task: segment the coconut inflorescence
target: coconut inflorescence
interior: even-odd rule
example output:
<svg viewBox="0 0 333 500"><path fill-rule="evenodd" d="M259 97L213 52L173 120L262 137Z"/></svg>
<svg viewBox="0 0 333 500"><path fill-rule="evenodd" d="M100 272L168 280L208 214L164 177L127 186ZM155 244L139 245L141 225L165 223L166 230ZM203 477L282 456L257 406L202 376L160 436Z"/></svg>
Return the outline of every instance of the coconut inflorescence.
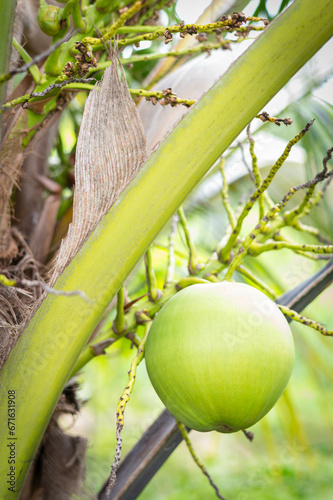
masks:
<svg viewBox="0 0 333 500"><path fill-rule="evenodd" d="M267 414L277 401L285 389L291 375L294 362L294 346L292 334L287 321L274 302L261 292L249 285L231 282L192 285L176 294L157 315L150 330L146 346L145 357L147 369L151 382L160 398L170 412L180 421L190 428L200 431L234 432L252 426Z"/></svg>

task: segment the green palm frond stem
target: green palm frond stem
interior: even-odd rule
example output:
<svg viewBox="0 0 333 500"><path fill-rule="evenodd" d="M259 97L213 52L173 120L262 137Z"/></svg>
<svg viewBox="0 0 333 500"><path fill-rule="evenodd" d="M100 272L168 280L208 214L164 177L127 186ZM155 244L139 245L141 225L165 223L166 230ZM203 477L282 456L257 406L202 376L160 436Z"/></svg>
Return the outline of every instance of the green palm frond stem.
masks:
<svg viewBox="0 0 333 500"><path fill-rule="evenodd" d="M55 288L61 290L82 290L91 301L87 302L78 296L70 297L48 295L26 328L3 368L0 378L1 391L0 416L2 423L7 421L7 390L16 390L16 436L20 444L17 448L16 463L17 476L15 493L8 492L6 480L7 466L7 449L3 446L0 453L0 498L18 498L30 465L58 399L82 350L114 295L164 225L213 164L250 121L323 44L330 38L333 28L333 3L329 0L317 0L315 7L312 0L296 0L282 15L278 17L192 109L173 130L147 162L137 176L124 192L56 282ZM2 443L7 439L7 425L2 425L0 433Z"/></svg>

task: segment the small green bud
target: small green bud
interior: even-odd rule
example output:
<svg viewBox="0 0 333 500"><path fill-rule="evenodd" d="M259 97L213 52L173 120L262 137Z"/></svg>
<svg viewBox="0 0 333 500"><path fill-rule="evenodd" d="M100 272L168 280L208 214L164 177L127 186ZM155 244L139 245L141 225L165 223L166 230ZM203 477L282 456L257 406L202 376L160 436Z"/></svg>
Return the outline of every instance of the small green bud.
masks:
<svg viewBox="0 0 333 500"><path fill-rule="evenodd" d="M50 36L54 36L60 31L61 27L60 25L61 11L58 7L50 5L41 5L38 11L37 16L37 20L40 27L43 32Z"/></svg>

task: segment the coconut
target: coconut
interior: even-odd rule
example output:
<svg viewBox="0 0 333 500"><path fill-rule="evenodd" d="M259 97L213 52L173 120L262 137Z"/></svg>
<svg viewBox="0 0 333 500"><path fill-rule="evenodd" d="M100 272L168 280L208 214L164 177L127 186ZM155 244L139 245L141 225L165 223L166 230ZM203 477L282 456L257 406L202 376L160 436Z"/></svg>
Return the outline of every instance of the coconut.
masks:
<svg viewBox="0 0 333 500"><path fill-rule="evenodd" d="M266 415L275 404L285 389L292 373L294 361L294 346L292 334L287 321L274 302L261 292L249 285L232 282L197 284L184 289L171 298L155 318L148 336L145 353L146 366L152 384L161 400L174 417L190 428L200 431L214 430L225 433L233 432L250 427Z"/></svg>

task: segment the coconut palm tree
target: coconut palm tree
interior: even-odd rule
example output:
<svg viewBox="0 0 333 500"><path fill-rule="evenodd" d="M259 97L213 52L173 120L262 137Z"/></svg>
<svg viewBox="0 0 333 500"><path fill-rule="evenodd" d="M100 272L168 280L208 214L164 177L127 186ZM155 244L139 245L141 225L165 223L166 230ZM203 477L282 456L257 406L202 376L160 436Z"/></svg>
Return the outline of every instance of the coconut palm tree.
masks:
<svg viewBox="0 0 333 500"><path fill-rule="evenodd" d="M264 231L265 222L278 221L277 232L287 224L319 240L316 256L331 255L328 223L324 228L302 225L297 214L276 218L296 191L306 190L299 202L301 215L320 200L331 178L327 165L330 145L315 148L309 136L314 127L302 109L298 111L299 129L288 137L287 153L277 161L265 185L251 148L255 198L248 198L249 209L258 201L259 223L256 227L257 248L241 232L244 212L233 215L225 186L245 174L223 171L223 199L231 229L202 265L189 231L184 212L180 206L199 184L199 191L216 176L216 163L227 150L227 161L234 153L229 147L256 116L264 122L288 125L288 118L274 118L261 111L331 36L333 7L329 0L317 0L315 13L310 0L296 0L269 24L265 20L238 13L228 17L219 1L219 16L193 24L176 23L174 8L167 2L63 1L52 7L41 0L37 16L33 1L26 12L19 1L16 22L14 3L4 2L3 57L1 61L2 147L0 238L2 321L1 417L3 442L10 440L16 467L10 469L7 446L1 452L1 493L3 498L33 498L33 485L37 482L44 495L52 477L56 477L50 492L56 498L75 492L82 479L84 468L79 460L66 480L61 468L56 475L50 457L40 469L41 455L51 457L56 441L71 450L57 462L66 464L74 455L83 456L86 442L68 437L56 426L59 412L76 413L79 407L71 379L92 358L120 338L126 337L143 352L142 323L148 322L178 289L171 271L162 293L157 288L150 246L177 210L189 253L187 278L192 284L211 275L219 280L237 273L268 292L260 279L270 273L264 265L248 264L250 257L270 250L272 234ZM164 62L166 55L159 45L147 54L120 52L143 41L163 40L168 45L179 32L186 42L199 34L196 46L188 43L172 51L173 56L189 57L234 45L247 47L232 66L216 70L214 55L206 75L200 59L184 64ZM289 154L289 149L304 137L316 172L309 170L303 183L296 182L294 192L288 175L286 194L273 203L264 191ZM171 451L181 439L171 415L165 414L155 425L157 449L136 484L127 466L124 473L125 494L116 498L134 498L165 460L159 440L169 432ZM49 180L46 159L57 133L56 124L67 108L74 135L79 127L79 110L71 102L78 91L89 92L78 141L72 140L72 151L64 150L63 127L57 138L57 157L65 168L53 170L54 183ZM312 280L279 301L299 312L332 280L332 266L328 263ZM144 254L149 298L144 305L126 299L123 284ZM197 94L187 86L176 95L165 80L159 92L153 86L167 70L171 83L184 71L198 83ZM178 124L171 113L164 130L152 104L159 103L173 111L187 111ZM303 247L280 236L273 241L278 248L289 248L308 257L315 251L309 242ZM114 330L100 326L106 311L118 292ZM30 38L30 44L23 48L23 40L36 18L42 31L40 47L36 46L36 32ZM328 137L324 124L333 114L317 102L315 112L323 118L317 135ZM153 153L147 159L143 125L129 94L149 99L138 106L146 131L148 151ZM168 12L168 27L155 25L156 9ZM75 148L75 200L61 198L73 188L72 163ZM19 68L14 56L9 68L11 42L26 66ZM59 252L55 255L73 212L72 224ZM126 77L132 85L145 81L145 88L127 88ZM250 130L239 142L254 144ZM202 85L193 76L197 67L204 77ZM305 100L310 88L303 87L297 98ZM307 321L284 308L283 312L303 323ZM325 72L311 83L313 88L327 76ZM313 189L321 181L325 187L315 196ZM325 167L318 178L318 156ZM203 204L192 196L192 209ZM315 327L328 335L330 331L315 323ZM120 454L121 424L118 428L118 449ZM255 32L261 33L254 41L246 41ZM13 475L13 485L7 482L6 473ZM206 199L215 196L210 187ZM48 284L43 280L51 268ZM20 82L18 76L23 71L27 72ZM142 448L139 442L133 456ZM43 200L45 189L51 194ZM102 84L95 85L104 73Z"/></svg>

